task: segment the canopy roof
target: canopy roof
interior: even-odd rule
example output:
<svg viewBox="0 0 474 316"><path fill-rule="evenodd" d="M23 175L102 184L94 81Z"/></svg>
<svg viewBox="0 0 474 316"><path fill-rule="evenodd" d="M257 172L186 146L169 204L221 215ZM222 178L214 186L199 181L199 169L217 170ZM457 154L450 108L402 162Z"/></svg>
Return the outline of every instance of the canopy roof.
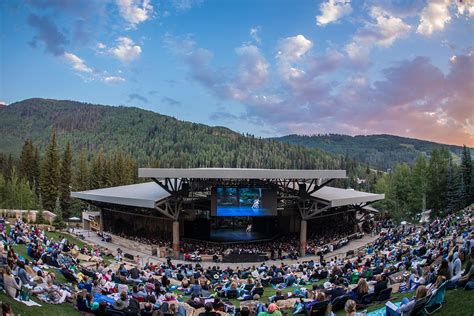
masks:
<svg viewBox="0 0 474 316"><path fill-rule="evenodd" d="M101 189L78 192L72 192L71 197L79 198L85 200L137 207L148 208L155 208L156 203L167 198L171 195L155 182L142 183ZM325 186L311 194L312 197L326 203L331 207L362 204L384 199L384 194L375 194L347 189L343 189Z"/></svg>
<svg viewBox="0 0 474 316"><path fill-rule="evenodd" d="M349 205L355 205L359 204L372 202L384 199L384 194L375 194L366 192L358 191L351 189L343 189L325 186L310 195L317 199L328 203L332 207L342 206Z"/></svg>
<svg viewBox="0 0 474 316"><path fill-rule="evenodd" d="M159 179L170 178L204 179L333 179L346 178L346 170L299 170L277 169L264 169L242 168L189 168L185 169L165 168L140 168L138 173L139 177L143 177Z"/></svg>
<svg viewBox="0 0 474 316"><path fill-rule="evenodd" d="M134 184L93 190L78 192L72 192L70 197L73 197L85 200L137 207L148 208L155 208L156 203L170 196L170 194L154 182L148 182L146 183Z"/></svg>

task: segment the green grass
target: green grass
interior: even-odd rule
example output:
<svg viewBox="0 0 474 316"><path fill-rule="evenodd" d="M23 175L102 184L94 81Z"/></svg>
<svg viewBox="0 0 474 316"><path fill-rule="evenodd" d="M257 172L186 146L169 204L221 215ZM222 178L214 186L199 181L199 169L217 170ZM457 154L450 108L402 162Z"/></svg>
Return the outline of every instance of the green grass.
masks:
<svg viewBox="0 0 474 316"><path fill-rule="evenodd" d="M61 232L53 231L55 232L45 232L48 239L49 238L51 240L58 242L59 242L62 237L65 237L69 242L70 243L75 244L79 247L81 248L85 245L86 245L83 241L68 234Z"/></svg>
<svg viewBox="0 0 474 316"><path fill-rule="evenodd" d="M8 303L12 306L12 309L15 316L26 316L30 315L39 316L78 316L83 314L74 309L73 305L69 303L62 304L58 305L48 304L44 302L39 301L38 299L33 297L33 300L43 306L40 307L29 307L22 303L16 301L4 293L0 291L0 301Z"/></svg>

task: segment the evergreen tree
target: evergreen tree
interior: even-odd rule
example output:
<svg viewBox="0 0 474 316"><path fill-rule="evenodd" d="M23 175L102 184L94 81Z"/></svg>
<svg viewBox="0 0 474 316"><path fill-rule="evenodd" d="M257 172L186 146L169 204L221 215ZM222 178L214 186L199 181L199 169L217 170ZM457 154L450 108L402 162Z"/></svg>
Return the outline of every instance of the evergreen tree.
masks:
<svg viewBox="0 0 474 316"><path fill-rule="evenodd" d="M61 229L65 227L65 224L63 218L63 214L61 209L61 205L59 197L56 200L54 210L54 212L56 216L54 220L53 224L57 229Z"/></svg>
<svg viewBox="0 0 474 316"><path fill-rule="evenodd" d="M419 155L413 167L412 168L411 179L409 180L411 184L410 187L411 189L409 193L408 199L410 212L414 215L418 214L424 207L426 202L427 190L428 186L427 171L428 166L424 155Z"/></svg>
<svg viewBox="0 0 474 316"><path fill-rule="evenodd" d="M433 150L433 151L429 160L428 169L428 196L427 203L428 207L434 210L434 215L441 214L446 206L447 176L449 163L451 159L451 155L449 151L443 148Z"/></svg>
<svg viewBox="0 0 474 316"><path fill-rule="evenodd" d="M34 184L34 166L35 152L32 141L31 139L27 139L24 144L22 150L20 157L20 177L28 180L32 187Z"/></svg>
<svg viewBox="0 0 474 316"><path fill-rule="evenodd" d="M38 148L36 146L35 150L32 167L33 178L33 182L29 184L34 186L36 194L39 196L40 192L40 156Z"/></svg>
<svg viewBox="0 0 474 316"><path fill-rule="evenodd" d="M67 219L70 213L70 209L69 211L71 200L70 195L71 191L72 169L72 154L71 150L70 143L68 142L65 149L61 163L60 178L60 184L59 193L61 208L65 215Z"/></svg>
<svg viewBox="0 0 474 316"><path fill-rule="evenodd" d="M60 162L56 138L56 132L54 131L51 137L51 141L47 149L42 163L41 170L41 192L43 200L43 205L46 210L53 210L59 193L60 173Z"/></svg>
<svg viewBox="0 0 474 316"><path fill-rule="evenodd" d="M86 153L84 149L82 149L79 154L78 163L77 168L75 174L75 190L77 191L81 191L86 190L90 188L90 177L88 167L88 161L87 163Z"/></svg>
<svg viewBox="0 0 474 316"><path fill-rule="evenodd" d="M463 207L464 192L464 185L460 170L451 162L450 162L448 170L447 178L446 207L447 212L453 212L458 210Z"/></svg>
<svg viewBox="0 0 474 316"><path fill-rule="evenodd" d="M465 198L463 202L464 206L470 205L474 200L474 192L471 191L471 185L473 176L472 175L473 166L472 163L470 150L464 145L462 154L461 159L461 170L463 182L464 194L463 194Z"/></svg>

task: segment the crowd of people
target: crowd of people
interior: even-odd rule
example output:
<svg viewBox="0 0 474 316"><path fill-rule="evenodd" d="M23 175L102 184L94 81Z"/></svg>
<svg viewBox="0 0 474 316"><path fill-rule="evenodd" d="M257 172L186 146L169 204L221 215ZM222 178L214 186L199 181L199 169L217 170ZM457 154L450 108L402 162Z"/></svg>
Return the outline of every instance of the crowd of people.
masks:
<svg viewBox="0 0 474 316"><path fill-rule="evenodd" d="M67 239L52 240L37 226L18 221L7 228L4 224L0 227L3 246L0 254L6 263L3 272L3 287L9 296L25 299L32 295L47 303L60 304L72 301L79 311L99 315L109 315L111 311L118 311L126 315L155 315L170 314L182 316L205 316L225 313L245 315L281 315L280 310L291 308L294 313L321 308L336 310L345 309L347 315L353 315L358 310L377 300L387 301L393 291L406 292L407 296L399 305L392 304L396 314L406 315L424 300L447 288L474 289L474 233L471 227L472 214L468 212L461 217L448 216L444 219L437 219L424 226L400 226L381 230L379 237L353 258L336 257L329 260L296 260L276 265L261 264L244 267L221 267L218 263L205 268L201 263L176 263L169 258L164 262L131 262L123 259L121 255L96 246L80 246L69 243ZM28 258L22 257L12 248L17 245L25 245ZM62 274L68 282L59 283L57 273ZM265 299L269 291L275 294ZM462 267L467 260L466 268Z"/></svg>

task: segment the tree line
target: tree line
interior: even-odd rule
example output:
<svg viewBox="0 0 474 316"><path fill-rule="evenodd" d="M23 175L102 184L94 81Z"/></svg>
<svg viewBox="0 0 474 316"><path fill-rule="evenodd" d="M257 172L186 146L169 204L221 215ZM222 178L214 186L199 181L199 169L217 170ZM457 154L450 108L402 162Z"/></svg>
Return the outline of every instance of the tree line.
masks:
<svg viewBox="0 0 474 316"><path fill-rule="evenodd" d="M136 183L137 179L137 164L131 156L120 152L116 152L107 157L102 150L92 155L82 150L74 157L70 143L67 141L65 148L61 151L58 146L56 132L53 132L49 143L43 155L40 155L39 148L34 146L31 139L25 140L19 159L15 159L12 155L0 155L0 208L33 210L31 209L48 210L67 218L80 212L84 205L79 201L70 199L70 192Z"/></svg>
<svg viewBox="0 0 474 316"><path fill-rule="evenodd" d="M465 145L462 151L460 164L454 163L452 155L446 148L440 148L433 150L428 160L424 155L420 155L412 166L407 163L397 164L390 173L385 173L377 179L373 190L378 193L385 193L385 200L376 203L376 207L398 220L414 220L423 209L432 210L433 216L442 216L470 205L474 202L474 183L473 168L470 151Z"/></svg>

